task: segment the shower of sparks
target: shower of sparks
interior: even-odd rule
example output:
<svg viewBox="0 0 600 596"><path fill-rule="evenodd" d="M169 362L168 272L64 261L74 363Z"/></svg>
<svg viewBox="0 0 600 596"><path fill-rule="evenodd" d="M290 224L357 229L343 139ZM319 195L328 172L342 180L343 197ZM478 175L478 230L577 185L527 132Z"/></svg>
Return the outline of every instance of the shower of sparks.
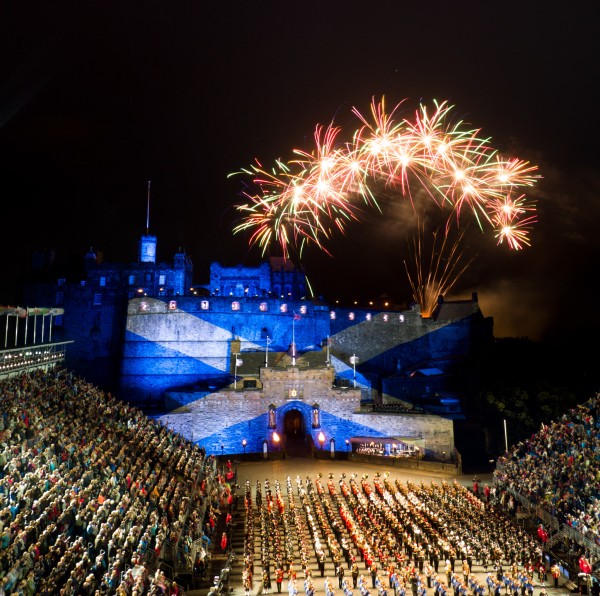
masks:
<svg viewBox="0 0 600 596"><path fill-rule="evenodd" d="M424 228L421 224L418 228L418 233L409 243L409 253L411 257L411 264L404 259L404 264L409 280L414 301L421 306L421 316L427 318L431 317L438 303L439 297L447 294L453 287L475 258L465 260L462 244L465 231L461 230L454 241L450 241L448 234L443 234L438 230L433 233L433 241L430 248L426 244Z"/></svg>

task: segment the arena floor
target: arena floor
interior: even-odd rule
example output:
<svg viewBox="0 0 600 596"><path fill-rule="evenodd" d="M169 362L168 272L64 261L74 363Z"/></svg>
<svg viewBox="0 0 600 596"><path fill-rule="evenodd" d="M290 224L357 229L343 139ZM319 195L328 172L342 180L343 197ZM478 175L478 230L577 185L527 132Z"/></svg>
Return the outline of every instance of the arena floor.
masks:
<svg viewBox="0 0 600 596"><path fill-rule="evenodd" d="M360 475L367 474L372 478L377 472L383 473L389 471L390 478L402 481L409 480L428 483L446 481L451 482L455 480L468 487L472 486L473 474L456 477L452 475L415 469L406 470L396 467L388 467L336 460L320 460L309 458L289 458L284 460L241 463L237 466L238 474L239 493L243 494L245 483L249 481L254 491L257 481L263 484L267 478L272 483L277 480L284 485L288 475L294 483L296 476L315 478L320 472L326 479L331 472L337 479L342 472L348 475L355 473ZM548 596L572 594L565 584L567 578L561 577L558 590L554 588L552 579L545 585ZM244 596L244 590L241 581L232 580L230 593L234 596ZM315 596L324 596L323 578L315 577ZM474 565L472 572L480 579L486 579L482 566ZM492 475L488 474L478 474L481 489L487 481L491 483ZM193 590L187 592L188 596L205 596L209 590ZM333 579L337 594L343 595L342 590L337 590L337 580L330 569L325 575ZM255 580L252 594L261 594L262 590L259 582ZM534 596L540 596L543 586L535 581ZM284 580L282 593L287 595L287 581ZM427 589L427 596L434 596L434 589ZM299 583L299 595L304 593ZM274 581L272 592L277 593ZM354 595L359 595L359 590L354 590Z"/></svg>

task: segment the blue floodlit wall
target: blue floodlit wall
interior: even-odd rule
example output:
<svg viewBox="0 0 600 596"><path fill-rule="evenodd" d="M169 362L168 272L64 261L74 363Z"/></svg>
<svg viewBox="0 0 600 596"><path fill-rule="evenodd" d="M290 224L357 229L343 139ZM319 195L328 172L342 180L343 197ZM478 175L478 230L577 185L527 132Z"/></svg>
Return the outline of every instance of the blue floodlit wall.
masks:
<svg viewBox="0 0 600 596"><path fill-rule="evenodd" d="M249 420L243 421L196 440L198 444L204 446L209 453L219 454L222 444L224 453L239 453L243 438L247 440L246 452L259 452L263 450L263 442L267 441L269 451L278 449L277 445L273 439L273 433L277 432L280 437L284 437L283 422L284 415L291 410L298 410L303 416L307 435L311 437L314 445L319 446L318 436L321 431L326 431L324 449L328 448L330 439L334 439L339 450L346 449L345 440L353 436L364 436L383 437L388 436L386 432L375 429L368 425L342 418L334 414L321 410L320 417L320 425L314 429L311 424L312 406L300 401L293 401L285 404L277 409L278 425L274 428L268 428L268 412Z"/></svg>
<svg viewBox="0 0 600 596"><path fill-rule="evenodd" d="M319 448L318 436L322 432L325 438L324 449L328 449L332 438L338 451L349 450L345 442L353 437L400 437L419 446L424 454L451 452L454 445L453 425L451 420L435 415L408 414L391 416L386 414L362 413L360 407L360 391L334 392L316 402L319 409L319 426L313 427L313 403L299 400L266 400L260 391L225 391L204 396L197 400L185 399L188 405L185 411L179 410L157 417L162 423L202 446L211 454L229 454L242 453L244 439L247 453L261 453L266 440L268 452L283 448L285 443L285 415L293 410L297 410L303 418L305 431L312 439L315 446ZM275 407L275 424L271 427L269 412L270 407ZM281 437L279 445L272 439L275 432Z"/></svg>
<svg viewBox="0 0 600 596"><path fill-rule="evenodd" d="M299 350L320 350L329 333L329 316L327 308L299 301L288 301L280 299L213 297L181 297L171 300L152 298L136 298L129 301L122 364L121 387L128 400L156 399L165 389L196 384L207 380L224 383L231 380L231 341L240 340L242 351L265 351L268 337L270 351L287 351L293 338Z"/></svg>
<svg viewBox="0 0 600 596"><path fill-rule="evenodd" d="M243 298L212 296L208 297L146 298L136 298L129 301L122 362L121 387L124 396L130 400L158 399L166 390L210 382L220 387L233 381L231 368L232 342L240 340L240 352L265 352L267 340L271 351L287 351L294 339L299 353L311 350L320 350L329 341L331 354L342 364L337 371L339 377L353 383L355 374L358 383L380 389L380 379L429 362L467 354L470 346L471 322L468 318L448 324L422 318L417 307L402 311L374 311L343 309L331 309L326 305L272 298Z"/></svg>

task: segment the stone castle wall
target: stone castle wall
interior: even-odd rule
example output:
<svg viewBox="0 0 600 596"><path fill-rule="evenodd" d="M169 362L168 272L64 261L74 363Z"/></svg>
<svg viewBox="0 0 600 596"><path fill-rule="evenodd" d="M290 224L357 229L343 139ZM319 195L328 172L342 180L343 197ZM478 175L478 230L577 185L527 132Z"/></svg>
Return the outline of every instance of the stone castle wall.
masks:
<svg viewBox="0 0 600 596"><path fill-rule="evenodd" d="M195 401L190 394L184 397L188 402L187 406L159 418L174 429L205 447L208 453L221 454L221 445L225 454L242 452L242 440L247 440L247 453L263 451L263 442L267 440L269 451L276 448L273 442L273 431L284 437L283 418L291 408L300 411L306 420L311 421L312 405L296 400L273 400L264 398L259 390L212 393ZM307 422L307 433L311 435L314 444L318 446L318 434L323 432L328 447L330 439L334 439L337 450L346 451L345 441L357 436L375 437L396 437L416 444L424 454L438 456L444 452L451 454L454 448L454 433L452 420L433 415L413 414L389 414L361 413L356 397L348 393L340 393L330 398L323 398L316 402L320 408L320 427L314 428ZM269 405L275 405L277 424L274 428L269 428Z"/></svg>
<svg viewBox="0 0 600 596"><path fill-rule="evenodd" d="M228 390L211 393L188 393L168 392L170 400L183 406L162 417L162 421L205 447L208 453L238 453L245 438L247 452L262 452L265 440L269 450L282 448L285 441L285 416L294 409L303 418L305 431L315 445L319 445L318 436L323 432L327 449L332 438L338 450L348 450L347 442L353 437L394 437L417 445L423 454L439 455L443 452L452 453L454 446L453 421L435 415L415 414L378 414L362 409L360 388L338 389L331 386L333 375L331 367L303 371L294 366L286 369L261 369L262 389L244 390ZM281 436L282 442L278 446L274 441L274 432ZM318 424L314 425L316 409Z"/></svg>
<svg viewBox="0 0 600 596"><path fill-rule="evenodd" d="M327 306L281 299L214 297L179 297L175 300L138 298L129 301L122 362L121 383L123 393L133 400L158 399L166 390L188 386L210 379L219 379L221 384L232 382L231 359L233 352L232 343L239 340L241 353L265 351L268 337L270 351L287 351L293 338L299 352L321 349L329 341L331 355L342 363L336 376L352 380L353 373L352 356L357 358L356 370L378 385L379 379L432 359L468 353L471 326L463 321L445 324L422 318L417 308L399 312L382 312L331 308ZM296 321L293 313L301 313Z"/></svg>

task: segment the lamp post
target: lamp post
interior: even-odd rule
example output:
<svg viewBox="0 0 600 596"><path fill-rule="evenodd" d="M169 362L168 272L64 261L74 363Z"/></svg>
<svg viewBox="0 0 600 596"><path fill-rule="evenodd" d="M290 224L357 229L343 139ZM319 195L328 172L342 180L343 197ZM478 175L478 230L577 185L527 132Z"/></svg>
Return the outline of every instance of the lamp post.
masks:
<svg viewBox="0 0 600 596"><path fill-rule="evenodd" d="M297 316L295 312L293 313L292 324L292 366L296 366L296 354L295 333L295 321L300 318L298 314Z"/></svg>
<svg viewBox="0 0 600 596"><path fill-rule="evenodd" d="M325 437L322 431L321 431L318 436L318 440L321 446L321 450L323 450L323 446L325 439Z"/></svg>
<svg viewBox="0 0 600 596"><path fill-rule="evenodd" d="M356 388L356 363L358 360L357 356L354 353L352 357L351 355L350 362L352 363L353 367L353 387Z"/></svg>
<svg viewBox="0 0 600 596"><path fill-rule="evenodd" d="M235 357L234 366L234 389L237 389L237 370L238 366L242 366L243 365L243 361L240 357L239 359L240 353L234 353L234 359Z"/></svg>
<svg viewBox="0 0 600 596"><path fill-rule="evenodd" d="M270 339L269 336L266 336L265 358L265 368L268 368L268 348L270 343Z"/></svg>
<svg viewBox="0 0 600 596"><path fill-rule="evenodd" d="M247 440L244 438L242 441L242 445L244 454L246 453Z"/></svg>
<svg viewBox="0 0 600 596"><path fill-rule="evenodd" d="M442 453L443 455L442 470L445 470L446 453L444 450Z"/></svg>

